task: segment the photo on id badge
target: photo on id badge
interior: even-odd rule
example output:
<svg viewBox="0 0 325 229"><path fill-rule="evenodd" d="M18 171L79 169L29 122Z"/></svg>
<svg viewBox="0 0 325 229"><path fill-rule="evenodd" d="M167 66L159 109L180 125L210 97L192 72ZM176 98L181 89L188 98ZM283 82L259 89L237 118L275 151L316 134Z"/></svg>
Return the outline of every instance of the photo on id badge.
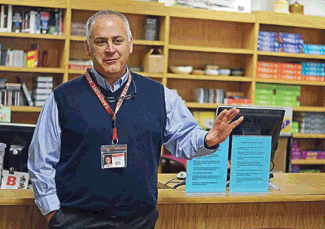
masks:
<svg viewBox="0 0 325 229"><path fill-rule="evenodd" d="M120 145L122 146L115 147L117 146L111 147L113 146L102 146L101 149L101 165L102 169L115 168L122 168L126 167L126 146Z"/></svg>

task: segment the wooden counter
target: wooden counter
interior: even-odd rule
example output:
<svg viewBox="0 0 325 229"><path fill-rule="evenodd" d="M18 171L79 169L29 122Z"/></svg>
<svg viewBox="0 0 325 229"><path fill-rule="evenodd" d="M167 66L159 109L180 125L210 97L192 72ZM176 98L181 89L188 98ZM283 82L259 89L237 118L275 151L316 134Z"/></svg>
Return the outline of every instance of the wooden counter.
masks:
<svg viewBox="0 0 325 229"><path fill-rule="evenodd" d="M232 196L228 195L221 197L214 196L210 197L187 197L184 191L186 186L182 186L177 189L171 189L175 183L166 186L166 189L159 189L158 207L160 214L156 229L197 228L207 229L210 228L234 229L259 228L278 228L325 229L325 174L308 174L275 174L274 183L280 186L281 191L271 191L265 196ZM46 229L47 225L45 220L34 203L34 198L32 190L0 190L0 229ZM164 183L177 176L174 174L159 174L159 187L161 188Z"/></svg>
<svg viewBox="0 0 325 229"><path fill-rule="evenodd" d="M275 174L275 178L270 180L281 187L280 191L270 191L266 196L230 196L228 192L224 197L188 197L185 193L185 186L180 186L177 190L159 189L158 207L160 215L156 228L200 228L204 229L211 228L235 229L258 228L278 228L325 229L325 174L310 174ZM173 174L161 174L159 178L160 187L169 180L176 176ZM167 186L173 187L174 183Z"/></svg>

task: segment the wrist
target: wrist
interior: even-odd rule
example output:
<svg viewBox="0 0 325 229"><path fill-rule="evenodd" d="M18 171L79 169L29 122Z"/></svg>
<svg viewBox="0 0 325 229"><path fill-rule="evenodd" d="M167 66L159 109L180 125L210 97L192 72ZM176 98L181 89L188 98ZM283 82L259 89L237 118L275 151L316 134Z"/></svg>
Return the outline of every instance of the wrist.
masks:
<svg viewBox="0 0 325 229"><path fill-rule="evenodd" d="M217 149L219 145L220 144L215 144L208 138L208 134L206 134L204 140L204 147L207 149Z"/></svg>

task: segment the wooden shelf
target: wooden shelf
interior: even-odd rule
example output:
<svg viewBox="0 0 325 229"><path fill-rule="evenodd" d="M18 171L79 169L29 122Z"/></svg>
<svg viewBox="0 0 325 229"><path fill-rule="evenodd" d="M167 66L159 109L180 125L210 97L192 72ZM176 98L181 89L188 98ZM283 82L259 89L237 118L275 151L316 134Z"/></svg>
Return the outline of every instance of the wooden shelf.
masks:
<svg viewBox="0 0 325 229"><path fill-rule="evenodd" d="M215 109L219 106L224 105L226 104L207 103L204 103L190 102L185 102L185 103L188 108L205 109ZM236 104L239 106L240 106L244 104ZM246 104L244 105L249 105L250 104Z"/></svg>
<svg viewBox="0 0 325 229"><path fill-rule="evenodd" d="M221 81L240 82L252 82L253 80L253 78L252 77L242 76L244 77L230 76L225 76L219 75L215 76L203 75L182 74L167 74L167 78L172 79L180 79L199 80L204 80L217 81Z"/></svg>
<svg viewBox="0 0 325 229"><path fill-rule="evenodd" d="M302 165L325 165L325 159L293 159L295 160L291 160L291 164Z"/></svg>
<svg viewBox="0 0 325 229"><path fill-rule="evenodd" d="M309 139L325 139L325 134L308 134L298 133L294 133L296 134L292 134L293 138Z"/></svg>
<svg viewBox="0 0 325 229"><path fill-rule="evenodd" d="M192 46L174 45L170 45L168 46L170 50L177 50L190 51L203 52L220 53L239 54L253 54L254 52L253 50L247 49L241 49L223 48L215 48L200 46Z"/></svg>
<svg viewBox="0 0 325 229"><path fill-rule="evenodd" d="M32 39L44 39L59 40L63 40L63 42L66 38L66 36L64 35L60 35L42 34L38 34L20 33L16 33L10 32L12 33L4 32L0 32L0 36L3 37L16 37Z"/></svg>
<svg viewBox="0 0 325 229"><path fill-rule="evenodd" d="M258 51L257 54L261 56L268 56L283 57L292 58L309 59L318 59L325 60L325 55L319 55L301 54L286 53L282 52L270 52Z"/></svg>
<svg viewBox="0 0 325 229"><path fill-rule="evenodd" d="M23 106L22 106L8 106L10 107L12 112L40 112L42 108L40 107Z"/></svg>
<svg viewBox="0 0 325 229"><path fill-rule="evenodd" d="M203 103L203 104L195 102L185 102L186 106L189 108L197 108L212 109L216 109L218 105L222 105L221 104Z"/></svg>
<svg viewBox="0 0 325 229"><path fill-rule="evenodd" d="M166 13L166 8L164 4L163 3L151 2L132 1L126 0L121 0L117 1L109 0L102 1L94 0L83 1L77 0L71 0L71 9L83 10L94 11L99 11L107 8L109 3L109 9L115 11L117 11L123 13L140 14L144 15L148 15L165 16L167 12Z"/></svg>
<svg viewBox="0 0 325 229"><path fill-rule="evenodd" d="M135 72L142 75L143 76L153 78L163 78L163 74L154 73L140 72ZM87 70L77 70L69 69L68 72L70 74L76 74L81 75L85 74L85 71Z"/></svg>
<svg viewBox="0 0 325 229"><path fill-rule="evenodd" d="M63 0L13 0L1 0L1 4L10 5L10 4L17 5L34 7L38 7L55 8L67 8L67 2L69 1Z"/></svg>
<svg viewBox="0 0 325 229"><path fill-rule="evenodd" d="M265 83L286 84L295 85L302 85L319 86L325 86L325 82L319 81L304 81L286 80L268 79L262 79L258 78L260 79L256 79L256 82Z"/></svg>
<svg viewBox="0 0 325 229"><path fill-rule="evenodd" d="M163 41L159 41L143 40L139 40L135 39L134 41L133 39L133 43L136 45L140 45L157 46L164 46L165 42ZM71 35L70 38L71 41L80 41L84 42L86 40L86 36L79 36Z"/></svg>
<svg viewBox="0 0 325 229"><path fill-rule="evenodd" d="M12 67L0 66L0 71L15 72L30 72L47 73L63 73L65 72L63 68L46 68L42 67L34 68L28 68L16 67Z"/></svg>
<svg viewBox="0 0 325 229"><path fill-rule="evenodd" d="M325 107L321 107L309 106L302 106L298 107L293 107L293 111L300 112L325 112Z"/></svg>

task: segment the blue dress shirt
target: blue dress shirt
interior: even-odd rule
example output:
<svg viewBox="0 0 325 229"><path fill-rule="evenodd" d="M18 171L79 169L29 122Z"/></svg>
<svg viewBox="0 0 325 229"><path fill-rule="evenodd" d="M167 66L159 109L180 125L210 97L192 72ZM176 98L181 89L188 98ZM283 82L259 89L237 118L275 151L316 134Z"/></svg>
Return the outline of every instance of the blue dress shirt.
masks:
<svg viewBox="0 0 325 229"><path fill-rule="evenodd" d="M56 172L55 167L60 158L61 136L61 131L59 123L58 110L56 102L53 93L51 93L41 111L29 150L28 168L34 191L35 198L35 202L43 215L60 208L60 202L56 193L55 174ZM193 116L179 96L165 86L165 100L167 116L167 121L166 126L164 147L175 156L188 159L192 159L194 157L198 157L213 153L217 149L206 149L204 146L204 141L207 131L202 130ZM128 72L116 82L114 83L113 88L92 68L93 72L98 84L104 88L113 92L119 89L128 78Z"/></svg>

